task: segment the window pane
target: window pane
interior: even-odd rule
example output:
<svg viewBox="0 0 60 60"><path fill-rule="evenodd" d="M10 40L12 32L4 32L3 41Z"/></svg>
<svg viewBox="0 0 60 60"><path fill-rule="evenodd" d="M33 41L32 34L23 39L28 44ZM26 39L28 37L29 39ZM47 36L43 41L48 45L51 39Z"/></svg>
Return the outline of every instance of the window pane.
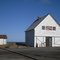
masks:
<svg viewBox="0 0 60 60"><path fill-rule="evenodd" d="M46 26L46 30L52 30L52 26Z"/></svg>
<svg viewBox="0 0 60 60"><path fill-rule="evenodd" d="M42 30L45 30L45 26L42 26Z"/></svg>
<svg viewBox="0 0 60 60"><path fill-rule="evenodd" d="M56 30L56 27L53 27L53 30Z"/></svg>

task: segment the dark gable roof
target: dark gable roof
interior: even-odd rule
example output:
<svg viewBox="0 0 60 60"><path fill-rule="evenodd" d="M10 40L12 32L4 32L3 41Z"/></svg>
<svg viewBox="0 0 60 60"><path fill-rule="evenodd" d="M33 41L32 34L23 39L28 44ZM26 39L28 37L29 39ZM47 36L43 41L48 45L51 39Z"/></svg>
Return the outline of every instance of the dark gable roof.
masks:
<svg viewBox="0 0 60 60"><path fill-rule="evenodd" d="M7 39L7 36L5 35L0 35L0 39Z"/></svg>
<svg viewBox="0 0 60 60"><path fill-rule="evenodd" d="M31 26L30 25L26 31L28 31L34 29L39 23L43 21L45 17L47 17L50 13L47 14L47 15L40 17L36 18L38 19L34 21ZM52 15L51 15L58 25L60 25Z"/></svg>
<svg viewBox="0 0 60 60"><path fill-rule="evenodd" d="M31 27L30 25L26 31L28 31L34 29L43 19L44 21L44 18L48 15L44 15L46 16L38 17L31 25Z"/></svg>

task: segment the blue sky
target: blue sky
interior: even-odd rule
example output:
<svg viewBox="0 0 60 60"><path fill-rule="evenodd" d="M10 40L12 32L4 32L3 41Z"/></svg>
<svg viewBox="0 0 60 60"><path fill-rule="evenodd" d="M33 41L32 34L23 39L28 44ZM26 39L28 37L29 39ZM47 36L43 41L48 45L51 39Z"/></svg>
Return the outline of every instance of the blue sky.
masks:
<svg viewBox="0 0 60 60"><path fill-rule="evenodd" d="M33 21L35 21L38 16L42 16L48 14L46 13L51 13L59 23L60 21L60 0L0 0L0 34L6 34L8 37L8 41L12 41L16 42L20 41L19 42L25 41L25 30L31 25Z"/></svg>

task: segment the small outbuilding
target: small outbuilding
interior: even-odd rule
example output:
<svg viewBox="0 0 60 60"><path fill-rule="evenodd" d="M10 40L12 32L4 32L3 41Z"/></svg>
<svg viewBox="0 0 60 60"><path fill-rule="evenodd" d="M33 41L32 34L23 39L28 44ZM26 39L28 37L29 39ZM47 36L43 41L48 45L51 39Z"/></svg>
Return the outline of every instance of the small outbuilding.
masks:
<svg viewBox="0 0 60 60"><path fill-rule="evenodd" d="M7 43L7 36L5 35L0 35L0 45L6 45Z"/></svg>
<svg viewBox="0 0 60 60"><path fill-rule="evenodd" d="M35 20L32 24L25 32L26 45L28 45L32 47L60 47L60 26L58 22L56 20L51 14L47 14L47 15L40 17L37 18L36 21Z"/></svg>

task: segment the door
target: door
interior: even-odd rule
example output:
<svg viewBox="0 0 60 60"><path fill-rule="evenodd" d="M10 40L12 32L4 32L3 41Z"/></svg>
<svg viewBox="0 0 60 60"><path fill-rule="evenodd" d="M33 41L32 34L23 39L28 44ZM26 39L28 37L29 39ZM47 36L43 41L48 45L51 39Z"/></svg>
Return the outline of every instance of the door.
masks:
<svg viewBox="0 0 60 60"><path fill-rule="evenodd" d="M46 37L46 47L52 47L52 37Z"/></svg>
<svg viewBox="0 0 60 60"><path fill-rule="evenodd" d="M38 45L36 42L36 47L37 49Z"/></svg>

